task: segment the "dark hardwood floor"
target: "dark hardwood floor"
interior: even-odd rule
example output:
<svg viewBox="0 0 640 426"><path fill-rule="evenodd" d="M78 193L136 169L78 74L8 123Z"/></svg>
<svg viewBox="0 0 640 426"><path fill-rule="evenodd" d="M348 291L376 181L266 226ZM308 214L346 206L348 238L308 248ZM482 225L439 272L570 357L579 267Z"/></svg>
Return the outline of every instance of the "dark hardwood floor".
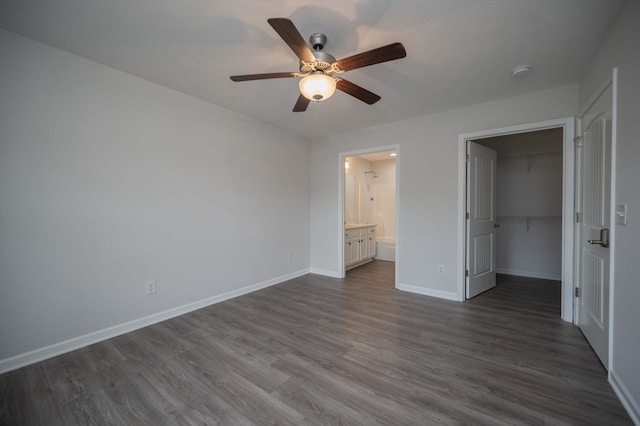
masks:
<svg viewBox="0 0 640 426"><path fill-rule="evenodd" d="M149 424L236 424L424 424L582 424L611 425L632 423L607 382L605 372L578 329L560 320L560 287L557 282L505 277L495 289L464 303L446 301L393 290L394 263L377 261L349 272L345 281L309 275L50 359L0 376L0 425Z"/></svg>

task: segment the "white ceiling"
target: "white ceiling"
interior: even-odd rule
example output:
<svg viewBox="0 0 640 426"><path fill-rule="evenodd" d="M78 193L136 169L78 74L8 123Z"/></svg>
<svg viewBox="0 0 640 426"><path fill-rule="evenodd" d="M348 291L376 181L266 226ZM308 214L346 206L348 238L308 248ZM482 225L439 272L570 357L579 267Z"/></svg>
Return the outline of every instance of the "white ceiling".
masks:
<svg viewBox="0 0 640 426"><path fill-rule="evenodd" d="M0 27L255 118L309 138L348 131L424 114L576 82L594 54L608 26L615 18L626 0L327 0L320 2L289 0L102 0L3 0L0 4ZM323 32L329 37L325 50L338 59L394 42L404 43L408 58L347 72L345 78L381 96L382 100L371 107L341 92L325 102L311 104L305 113L291 112L298 95L297 79L283 79L233 83L228 75L288 71L297 71L298 62L295 56L267 23L269 17L291 18L305 39L313 32ZM519 64L532 64L533 71L526 79L515 79L508 74L511 69Z"/></svg>

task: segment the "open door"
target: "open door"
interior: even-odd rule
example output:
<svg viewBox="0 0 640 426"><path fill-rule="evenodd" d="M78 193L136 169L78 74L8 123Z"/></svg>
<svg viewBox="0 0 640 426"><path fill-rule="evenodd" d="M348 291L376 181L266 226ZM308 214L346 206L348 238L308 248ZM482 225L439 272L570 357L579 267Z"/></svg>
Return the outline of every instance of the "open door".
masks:
<svg viewBox="0 0 640 426"><path fill-rule="evenodd" d="M466 244L467 249L466 264L466 299L471 298L496 286L496 244L495 240L496 216L495 212L496 202L495 196L496 190L496 172L497 155L496 151L471 141L467 141L467 223Z"/></svg>
<svg viewBox="0 0 640 426"><path fill-rule="evenodd" d="M577 321L580 328L604 366L608 369L609 317L609 293L610 259L609 239L611 194L611 157L613 90L611 84L589 108L581 118L581 136L578 143L578 158L580 190L578 225L578 271L577 275L578 295L577 304L578 308Z"/></svg>

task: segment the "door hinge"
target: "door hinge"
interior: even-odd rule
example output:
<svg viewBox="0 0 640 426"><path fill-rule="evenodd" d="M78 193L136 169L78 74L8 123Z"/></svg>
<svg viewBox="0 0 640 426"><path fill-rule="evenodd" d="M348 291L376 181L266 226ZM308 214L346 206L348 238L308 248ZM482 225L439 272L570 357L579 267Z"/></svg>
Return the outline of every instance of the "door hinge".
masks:
<svg viewBox="0 0 640 426"><path fill-rule="evenodd" d="M465 270L465 277L468 277L469 275L469 271L467 270L469 269Z"/></svg>
<svg viewBox="0 0 640 426"><path fill-rule="evenodd" d="M575 136L573 140L575 144L576 148L581 148L583 146L582 141L582 137L580 136Z"/></svg>
<svg viewBox="0 0 640 426"><path fill-rule="evenodd" d="M466 212L466 219L469 220L470 216L469 212Z"/></svg>
<svg viewBox="0 0 640 426"><path fill-rule="evenodd" d="M575 296L576 298L580 297L580 288L576 287L575 290Z"/></svg>
<svg viewBox="0 0 640 426"><path fill-rule="evenodd" d="M576 212L576 223L580 223L581 221L581 214L580 212Z"/></svg>
<svg viewBox="0 0 640 426"><path fill-rule="evenodd" d="M470 160L470 155L468 154L466 154L466 161L469 162Z"/></svg>

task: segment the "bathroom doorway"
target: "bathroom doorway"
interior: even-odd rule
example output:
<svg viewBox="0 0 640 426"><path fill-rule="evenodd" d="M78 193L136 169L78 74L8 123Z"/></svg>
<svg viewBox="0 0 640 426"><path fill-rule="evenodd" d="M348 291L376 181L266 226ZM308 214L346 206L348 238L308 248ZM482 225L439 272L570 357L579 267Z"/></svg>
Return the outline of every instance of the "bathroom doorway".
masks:
<svg viewBox="0 0 640 426"><path fill-rule="evenodd" d="M344 167L342 171L343 192L342 215L343 219L342 258L344 273L375 260L379 261L396 262L397 258L396 239L397 209L397 183L398 147L392 147L381 150L346 153L341 156Z"/></svg>

